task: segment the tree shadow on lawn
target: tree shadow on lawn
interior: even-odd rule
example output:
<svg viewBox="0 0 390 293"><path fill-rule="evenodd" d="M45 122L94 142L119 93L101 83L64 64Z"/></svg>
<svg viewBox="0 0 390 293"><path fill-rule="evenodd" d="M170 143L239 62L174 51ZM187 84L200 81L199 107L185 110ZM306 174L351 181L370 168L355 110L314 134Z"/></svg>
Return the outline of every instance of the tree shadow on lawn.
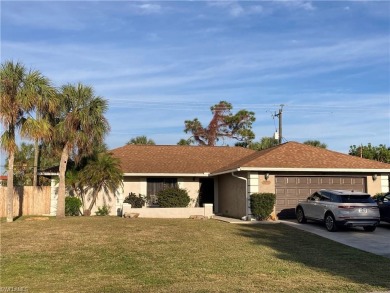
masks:
<svg viewBox="0 0 390 293"><path fill-rule="evenodd" d="M321 271L332 275L339 276L353 281L354 283L382 287L388 291L390 288L390 281L389 276L390 260L384 257L365 252L301 230L282 224L255 224L251 225L240 225L239 231L239 235L252 239L255 244L269 247L275 251L275 256L280 259L292 262L300 263L316 271Z"/></svg>

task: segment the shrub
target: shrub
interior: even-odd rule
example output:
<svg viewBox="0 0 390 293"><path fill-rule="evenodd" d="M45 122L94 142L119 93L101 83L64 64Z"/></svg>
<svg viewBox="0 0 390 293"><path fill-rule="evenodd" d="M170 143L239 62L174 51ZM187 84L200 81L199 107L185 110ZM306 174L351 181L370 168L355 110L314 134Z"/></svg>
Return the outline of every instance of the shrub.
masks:
<svg viewBox="0 0 390 293"><path fill-rule="evenodd" d="M250 196L250 205L252 214L256 216L259 220L264 220L268 218L272 212L275 204L275 200L276 198L275 194L271 193L255 193Z"/></svg>
<svg viewBox="0 0 390 293"><path fill-rule="evenodd" d="M187 207L190 202L190 198L186 190L177 188L167 188L165 189L160 191L157 195L157 201L159 206L162 207Z"/></svg>
<svg viewBox="0 0 390 293"><path fill-rule="evenodd" d="M124 203L132 204L131 205L131 207L134 208L142 208L145 204L146 200L145 200L143 195L139 194L138 193L138 197L135 193L132 192L125 198Z"/></svg>
<svg viewBox="0 0 390 293"><path fill-rule="evenodd" d="M376 199L385 195L385 193L378 193L376 194L371 198Z"/></svg>
<svg viewBox="0 0 390 293"><path fill-rule="evenodd" d="M110 206L104 205L102 207L98 207L98 211L95 212L96 216L105 216L109 215L110 211Z"/></svg>
<svg viewBox="0 0 390 293"><path fill-rule="evenodd" d="M78 216L81 214L80 211L82 204L81 200L77 197L71 196L67 196L65 199L65 215L68 216Z"/></svg>

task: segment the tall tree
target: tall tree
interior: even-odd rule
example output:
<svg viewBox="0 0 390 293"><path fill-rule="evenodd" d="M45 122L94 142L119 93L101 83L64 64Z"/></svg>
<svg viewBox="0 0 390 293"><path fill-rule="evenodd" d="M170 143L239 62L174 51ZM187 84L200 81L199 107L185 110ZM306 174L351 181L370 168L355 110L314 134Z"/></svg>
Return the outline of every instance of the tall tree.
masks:
<svg viewBox="0 0 390 293"><path fill-rule="evenodd" d="M18 147L14 155L14 186L29 186L33 185L34 169L34 158L35 148L34 144L22 142ZM46 144L40 144L39 146L40 152L43 154L39 157L38 166L41 170L47 168L57 165L59 161L58 155L51 150ZM40 185L50 185L50 180L46 178L40 178ZM5 165L8 169L8 159Z"/></svg>
<svg viewBox="0 0 390 293"><path fill-rule="evenodd" d="M34 137L50 136L50 124L45 120L36 120L30 115L34 109L37 102L37 96L42 93L47 89L51 87L49 80L42 75L39 71L27 71L22 64L11 61L6 61L1 65L0 76L0 120L4 127L4 132L1 137L1 148L7 152L8 156L7 189L7 222L13 222L13 197L14 157L17 146L15 141L17 133L20 132L21 136L29 138Z"/></svg>
<svg viewBox="0 0 390 293"><path fill-rule="evenodd" d="M15 152L14 157L14 183L13 181L14 186L31 186L33 181L33 174L34 152L34 146L31 144L29 144L22 142ZM5 166L8 167L8 161Z"/></svg>
<svg viewBox="0 0 390 293"><path fill-rule="evenodd" d="M252 125L255 120L254 112L251 112L244 109L238 111L235 115L231 111L233 107L231 104L225 101L221 101L210 108L213 116L208 126L204 127L198 119L190 120L185 120L185 133L191 133L193 138L197 144L201 145L214 146L222 138L226 138L235 139L239 141L248 143L256 137L251 129Z"/></svg>
<svg viewBox="0 0 390 293"><path fill-rule="evenodd" d="M187 146L192 144L193 142L194 141L190 138L191 139L180 139L178 143L176 144L179 145L187 145Z"/></svg>
<svg viewBox="0 0 390 293"><path fill-rule="evenodd" d="M103 192L103 196L109 196L115 193L119 187L123 186L123 174L120 167L120 161L105 150L101 150L89 158L85 166L81 171L80 177L81 179L81 185L86 187L86 191L90 190L91 196L91 201L88 208L84 211L84 215L89 215L97 199L100 192Z"/></svg>
<svg viewBox="0 0 390 293"><path fill-rule="evenodd" d="M153 145L157 144L151 139L148 139L147 136L138 136L134 138L133 138L125 144L130 145Z"/></svg>
<svg viewBox="0 0 390 293"><path fill-rule="evenodd" d="M385 145L381 144L378 146L372 146L369 142L368 145L364 145L358 146L354 145L350 146L349 155L351 155L382 162L386 163L390 163L390 148Z"/></svg>
<svg viewBox="0 0 390 293"><path fill-rule="evenodd" d="M59 169L59 186L58 193L57 216L60 218L65 216L65 177L69 156L73 154L76 161L90 154L93 150L94 145L104 142L104 136L109 132L109 125L104 115L107 109L107 101L101 97L95 96L92 88L79 83L76 85L66 84L61 89L61 98L60 109L58 119L59 120L55 127L55 142L60 145L62 150Z"/></svg>
<svg viewBox="0 0 390 293"><path fill-rule="evenodd" d="M302 143L308 145L309 145L317 147L326 149L327 148L327 144L323 143L318 140L306 140L306 141Z"/></svg>
<svg viewBox="0 0 390 293"><path fill-rule="evenodd" d="M250 143L247 147L251 149L260 151L265 149L270 148L279 144L278 139L276 139L272 137L262 137L259 142L254 142Z"/></svg>
<svg viewBox="0 0 390 293"><path fill-rule="evenodd" d="M48 122L48 120L52 119L52 115L57 111L59 104L59 96L54 88L48 84L47 85L39 88L36 88L35 93L35 120ZM34 140L34 154L33 177L33 186L38 186L38 167L41 147L39 143L43 140L51 137L42 137L42 130L37 127L35 131L31 132L31 136ZM30 76L31 80L29 83L33 85L40 84L37 80L41 77L34 75Z"/></svg>

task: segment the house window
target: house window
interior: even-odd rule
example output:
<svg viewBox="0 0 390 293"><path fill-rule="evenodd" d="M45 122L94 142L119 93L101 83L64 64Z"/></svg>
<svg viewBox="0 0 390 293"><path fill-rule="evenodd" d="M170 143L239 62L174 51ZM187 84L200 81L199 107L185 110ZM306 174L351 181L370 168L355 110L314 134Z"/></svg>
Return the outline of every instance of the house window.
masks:
<svg viewBox="0 0 390 293"><path fill-rule="evenodd" d="M162 190L168 188L177 188L178 186L177 182L177 178L147 178L147 195L150 196L156 195Z"/></svg>

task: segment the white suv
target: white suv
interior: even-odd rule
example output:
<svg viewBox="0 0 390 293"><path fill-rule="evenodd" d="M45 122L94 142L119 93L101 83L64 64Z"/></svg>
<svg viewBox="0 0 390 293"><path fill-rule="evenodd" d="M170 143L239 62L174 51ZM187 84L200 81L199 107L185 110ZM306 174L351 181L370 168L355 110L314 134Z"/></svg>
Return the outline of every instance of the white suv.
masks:
<svg viewBox="0 0 390 293"><path fill-rule="evenodd" d="M355 226L363 227L365 231L374 231L379 223L380 217L378 206L368 193L342 190L320 190L308 197L306 201L299 202L296 208L296 216L299 223L304 223L308 220L320 221L325 223L327 230L332 232L337 231L338 226L357 227Z"/></svg>

